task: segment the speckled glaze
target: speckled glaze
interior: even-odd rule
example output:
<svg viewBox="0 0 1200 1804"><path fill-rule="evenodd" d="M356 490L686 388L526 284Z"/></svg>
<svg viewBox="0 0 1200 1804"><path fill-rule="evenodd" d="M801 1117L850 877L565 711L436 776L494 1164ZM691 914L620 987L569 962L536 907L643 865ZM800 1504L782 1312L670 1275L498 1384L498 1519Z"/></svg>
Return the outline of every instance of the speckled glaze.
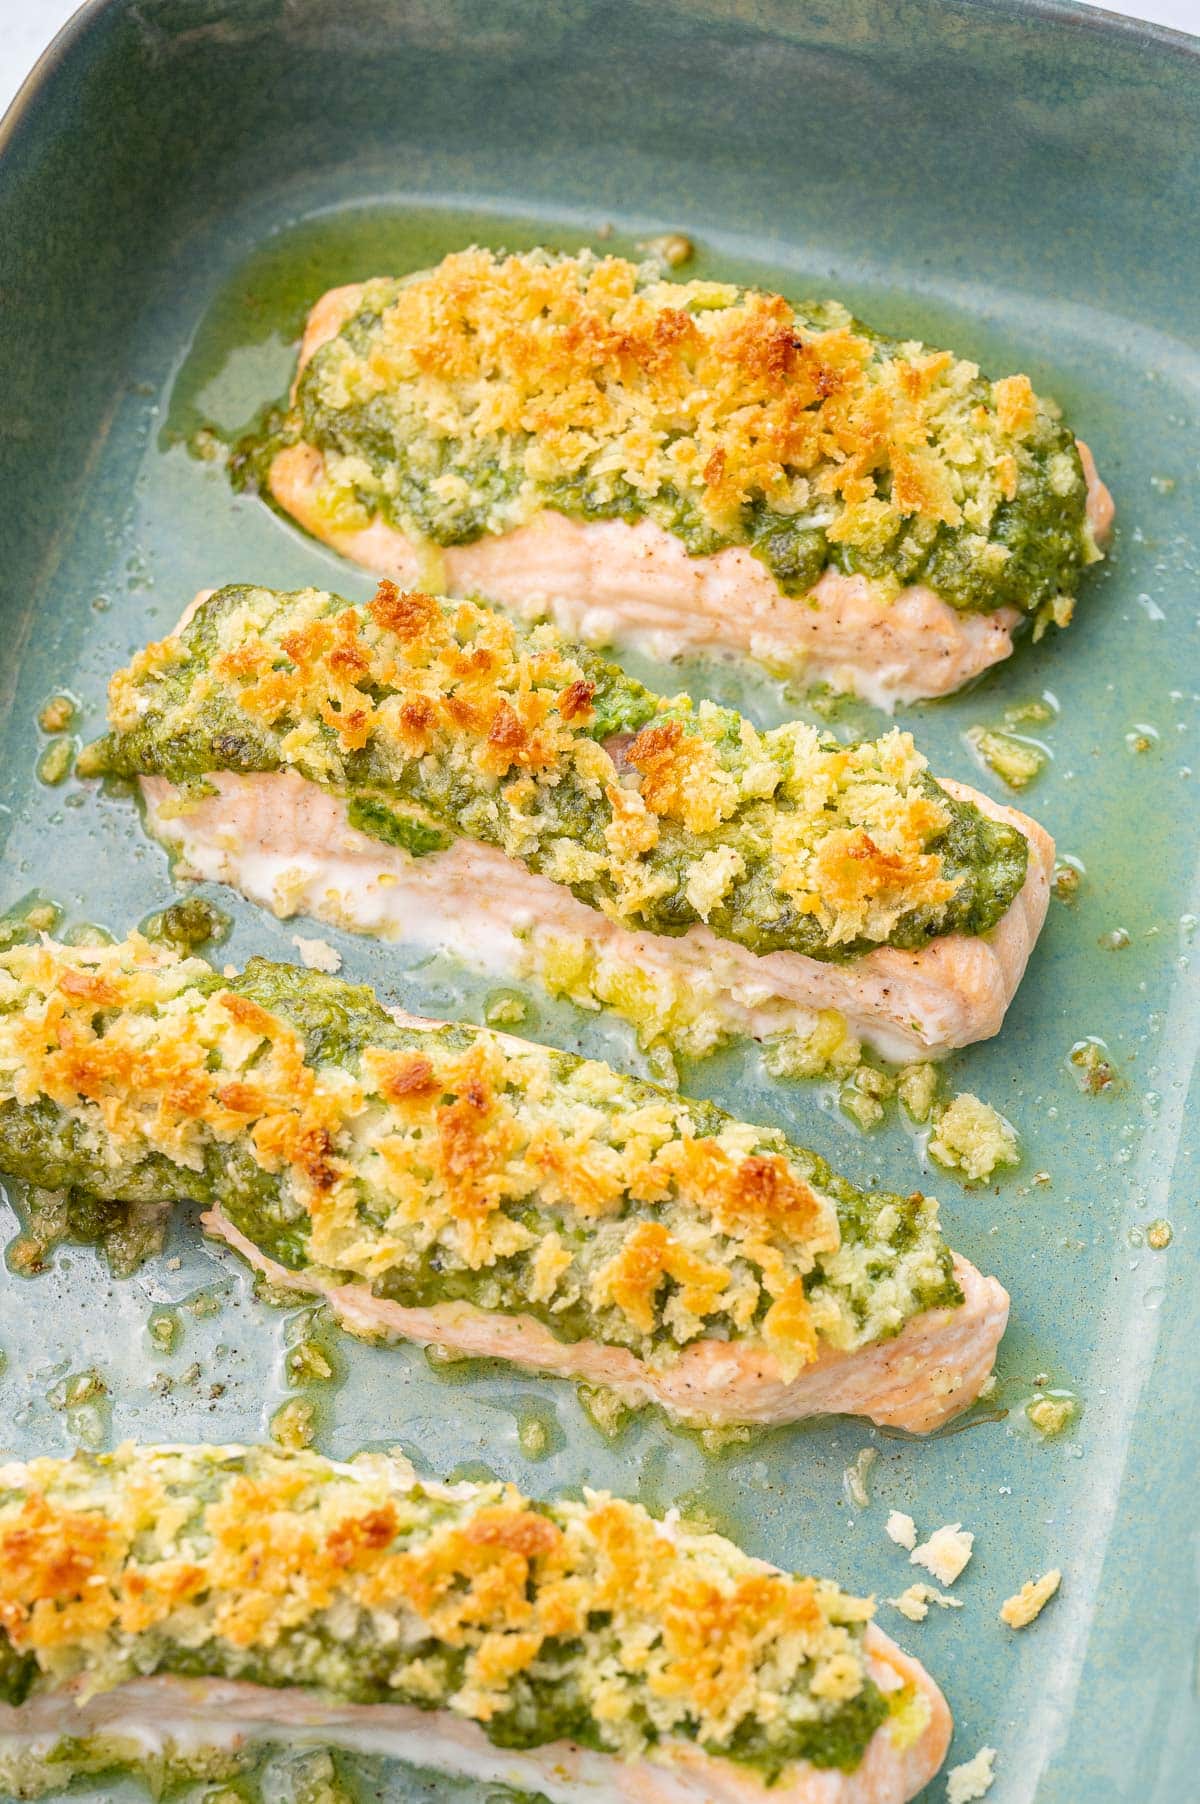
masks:
<svg viewBox="0 0 1200 1804"><path fill-rule="evenodd" d="M644 1419L608 1442L564 1386L340 1342L337 1380L314 1392L324 1450L400 1444L426 1469L504 1474L539 1492L599 1481L657 1506L697 1503L756 1552L889 1598L915 1577L882 1529L889 1507L975 1530L976 1556L956 1588L966 1607L911 1627L881 1602L880 1617L945 1683L959 1724L951 1761L997 1748L996 1804L1186 1804L1197 1795L1198 1723L1196 1108L1198 883L1198 538L1200 45L1073 6L876 0L557 0L119 0L86 8L48 55L7 119L0 169L0 554L3 907L38 885L84 919L121 931L172 897L166 865L125 801L36 781L38 704L62 684L82 698L85 737L101 725L105 675L145 639L164 633L197 587L232 580L370 588L194 455L197 426L230 436L285 383L304 304L331 283L419 265L464 242L629 245L668 228L694 235L696 268L842 297L880 328L951 344L1000 373L1020 368L1068 409L1116 495L1119 533L1068 634L1020 652L973 693L906 715L937 770L1006 793L975 765L963 734L1048 691L1059 713L1033 732L1052 760L1022 801L1087 869L1077 904L1057 905L1002 1037L957 1059L954 1080L999 1104L1022 1129L1025 1163L996 1190L936 1179L951 1242L1011 1288L1015 1311L992 1404L967 1428L922 1445L835 1420L711 1455ZM90 1250L66 1248L39 1279L0 1274L0 1436L12 1451L63 1451L79 1428L115 1439L256 1438L286 1395L285 1356L297 1323L254 1299L244 1273L180 1217L165 1256L117 1284ZM774 1084L746 1049L685 1074L688 1085L814 1144L857 1180L920 1183L920 1150L896 1122L864 1137L816 1086ZM387 948L331 934L351 974L416 1010L480 1017L486 986ZM531 1032L645 1068L621 1026L539 1001ZM766 679L692 669L674 676L774 720L797 705ZM1035 1627L1016 1636L996 1620L1001 1599L1052 1564L1064 1568L1063 1592ZM1043 1445L1023 1415L1039 1374L1084 1402L1075 1431ZM227 956L294 955L291 925L238 906ZM1109 1095L1083 1094L1067 1055L1087 1035L1103 1038L1121 1074ZM49 1400L60 1377L94 1364L110 1393L82 1424ZM368 1793L395 1801L472 1795L374 1766ZM172 1353L149 1340L151 1309L184 1304ZM868 1508L843 1488L844 1468L874 1446ZM533 1418L545 1426L545 1455L531 1463L517 1434ZM1174 1226L1165 1252L1144 1241L1155 1218ZM838 731L880 724L857 708ZM106 1783L90 1799L138 1795Z"/></svg>

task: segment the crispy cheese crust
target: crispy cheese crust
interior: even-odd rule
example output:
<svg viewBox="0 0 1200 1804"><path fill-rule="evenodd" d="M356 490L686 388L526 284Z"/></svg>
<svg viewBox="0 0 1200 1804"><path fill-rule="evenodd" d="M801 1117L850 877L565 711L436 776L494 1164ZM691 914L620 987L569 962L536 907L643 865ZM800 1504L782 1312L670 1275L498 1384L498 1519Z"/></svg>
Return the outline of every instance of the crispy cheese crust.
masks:
<svg viewBox="0 0 1200 1804"><path fill-rule="evenodd" d="M918 342L885 341L832 302L794 306L780 295L713 281L669 282L658 268L614 257L495 254L475 247L406 279L368 281L300 372L282 441L315 445L324 460L317 509L342 534L380 517L413 539L455 544L516 529L545 507L585 518L656 519L699 555L736 543L748 546L789 594L803 595L827 568L863 573L877 583L881 597L922 581L959 609L1038 608L1073 590L1078 571L1098 555L1087 522L1085 477L1072 435L1023 374L988 382L974 364Z"/></svg>
<svg viewBox="0 0 1200 1804"><path fill-rule="evenodd" d="M419 1484L402 1464L371 1456L347 1464L267 1447L125 1447L114 1454L0 1467L0 1691L10 1705L65 1689L81 1702L136 1677L176 1672L309 1688L325 1699L439 1708L477 1725L501 1747L535 1747L566 1738L622 1759L671 1759L671 1743L697 1745L770 1781L796 1761L853 1771L878 1728L891 1717L897 1741L917 1739L930 1715L924 1697L881 1692L870 1676L862 1638L873 1607L823 1580L785 1574L749 1558L723 1538L657 1522L637 1505L589 1492L582 1502L530 1503L510 1486Z"/></svg>
<svg viewBox="0 0 1200 1804"><path fill-rule="evenodd" d="M782 1137L577 1058L473 1028L394 1023L367 992L318 974L255 960L241 978L224 979L201 961L162 952L136 936L116 947L18 946L0 956L0 1166L34 1181L113 1199L186 1196L217 1205L266 1254L293 1268L315 1268L409 1305L466 1299L485 1309L534 1315L565 1341L588 1337L666 1361L697 1338L735 1339L770 1350L787 1378L815 1359L822 1345L846 1351L895 1334L914 1313L962 1301L932 1199L861 1193Z"/></svg>
<svg viewBox="0 0 1200 1804"><path fill-rule="evenodd" d="M985 933L1003 915L1025 880L1029 846L1022 835L937 786L907 733L844 746L795 721L762 733L733 710L656 696L546 626L526 630L478 603L402 593L385 580L366 609L313 589L290 594L233 586L210 595L178 634L149 646L111 682L111 732L83 768L191 782L212 770L291 770L350 799L350 824L420 854L463 834L490 843L618 921L677 935L698 922L760 954L786 949L819 958L848 958L885 943L913 948L947 932Z"/></svg>

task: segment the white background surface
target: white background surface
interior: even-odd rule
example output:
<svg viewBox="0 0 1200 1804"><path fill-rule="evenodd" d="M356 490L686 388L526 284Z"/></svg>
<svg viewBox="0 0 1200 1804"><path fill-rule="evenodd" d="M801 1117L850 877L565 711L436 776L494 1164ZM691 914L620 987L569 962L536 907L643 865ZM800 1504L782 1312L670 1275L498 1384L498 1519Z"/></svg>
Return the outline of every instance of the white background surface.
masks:
<svg viewBox="0 0 1200 1804"><path fill-rule="evenodd" d="M79 0L0 0L0 114L7 107L21 82L60 27L77 8ZM1134 17L1157 22L1200 35L1200 0L1139 0L1138 4L1111 8ZM330 6L336 8L341 0L329 0Z"/></svg>

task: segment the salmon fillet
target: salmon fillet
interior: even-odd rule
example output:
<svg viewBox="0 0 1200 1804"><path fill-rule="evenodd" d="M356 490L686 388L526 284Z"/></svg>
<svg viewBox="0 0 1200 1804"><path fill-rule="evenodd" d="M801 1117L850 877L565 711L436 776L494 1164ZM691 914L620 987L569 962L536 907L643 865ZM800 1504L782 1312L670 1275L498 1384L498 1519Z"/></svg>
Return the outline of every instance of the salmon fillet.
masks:
<svg viewBox="0 0 1200 1804"><path fill-rule="evenodd" d="M870 1603L748 1557L728 1541L592 1491L579 1503L531 1505L511 1487L418 1483L403 1462L372 1457L345 1464L271 1448L123 1446L115 1455L5 1466L0 1514L0 1658L18 1701L0 1704L0 1783L26 1797L53 1786L107 1745L131 1763L212 1751L233 1757L257 1744L349 1747L483 1783L536 1791L558 1804L604 1799L639 1804L906 1804L942 1764L953 1725L943 1695L925 1670L872 1623ZM722 1750L735 1734L752 1742L761 1725L775 1725L764 1750L779 1771L768 1785L751 1757ZM645 1733L631 1713L650 1672L656 1675L655 1735ZM172 1672L172 1629L188 1638L187 1677ZM565 1738L556 1722L583 1720L590 1746ZM836 1745L805 1738L814 1720ZM512 1705L519 1733L502 1727Z"/></svg>
<svg viewBox="0 0 1200 1804"><path fill-rule="evenodd" d="M636 1021L643 1039L701 1055L728 1034L813 1033L830 1010L888 1058L932 1057L997 1033L1045 917L1055 848L1036 822L957 783L934 784L910 737L896 731L846 748L797 721L761 733L736 711L659 696L547 626L527 630L480 604L403 593L386 581L364 611L332 594L230 587L198 596L172 636L146 647L110 684L111 735L84 753L79 769L140 778L149 822L192 874L230 883L283 916L299 912L446 951L497 974L530 974L588 1006L614 1005Z"/></svg>
<svg viewBox="0 0 1200 1804"><path fill-rule="evenodd" d="M889 1059L935 1058L998 1033L1046 916L1055 843L1036 821L961 784L943 781L944 789L1024 833L1031 848L1025 884L988 936L942 935L915 951L885 946L845 962L822 961L792 952L755 953L696 924L677 937L647 932L611 920L554 882L479 841L457 839L446 850L417 857L348 825L345 801L290 771L272 773L210 773L214 793L181 807L178 788L159 776L140 778L148 827L178 858L177 875L225 883L282 917L302 913L345 928L445 952L501 977L535 973L557 944L577 942L618 969L639 971L665 993L686 990L705 1023L689 1044L697 1052L728 1033L764 1038L786 1031L810 1033L820 1010L839 1010L857 1036Z"/></svg>
<svg viewBox="0 0 1200 1804"><path fill-rule="evenodd" d="M873 1623L866 1629L867 1670L885 1695L911 1685L928 1704L930 1722L914 1745L899 1748L885 1727L875 1733L858 1767L850 1774L800 1763L768 1790L753 1773L683 1744L663 1750L670 1764L641 1760L625 1763L565 1741L527 1752L496 1748L480 1728L442 1713L394 1705L334 1704L298 1689L275 1691L251 1683L166 1677L136 1680L80 1704L69 1698L43 1699L17 1709L0 1704L0 1775L7 1759L27 1768L67 1738L114 1737L151 1756L165 1752L179 1757L210 1749L235 1754L280 1743L292 1749L330 1747L387 1758L476 1782L541 1795L555 1804L887 1804L906 1804L936 1775L948 1747L953 1724L945 1698L926 1670ZM47 1769L47 1787L57 1788L63 1765L61 1753Z"/></svg>
<svg viewBox="0 0 1200 1804"><path fill-rule="evenodd" d="M108 1203L190 1199L206 1207L205 1226L278 1284L328 1297L342 1325L366 1335L415 1340L596 1384L690 1422L776 1424L834 1410L925 1433L972 1403L989 1375L1009 1311L1005 1290L946 1248L933 1199L857 1189L775 1129L758 1127L587 1061L484 1028L434 1022L383 1009L369 991L311 971L254 960L241 975L168 953L137 936L110 947L15 946L0 956L0 1171Z"/></svg>
<svg viewBox="0 0 1200 1804"><path fill-rule="evenodd" d="M277 452L270 464L266 483L275 502L309 532L360 566L408 587L426 587L453 594L480 593L526 617L547 615L585 643L635 646L665 660L683 653L734 652L868 699L883 708L953 692L1011 654L1014 631L1024 617L1017 606L978 612L951 605L924 582L895 591L874 580L828 567L802 598L784 593L767 565L740 544L694 556L674 533L650 519L577 520L547 506L525 524L444 548L413 539L378 514L367 524L345 524L321 502L326 469L322 450L302 440ZM330 290L312 308L301 345L296 383L318 350L335 338L362 305L366 283ZM1113 504L1086 445L1077 443L1087 489L1086 517L1093 541L1101 545L1111 530Z"/></svg>
<svg viewBox="0 0 1200 1804"><path fill-rule="evenodd" d="M530 1316L500 1316L459 1302L412 1310L373 1295L368 1287L340 1285L322 1273L290 1271L267 1257L218 1210L201 1217L207 1232L226 1243L273 1283L325 1296L342 1324L354 1334L435 1345L469 1357L490 1358L608 1388L633 1407L653 1402L678 1419L709 1423L774 1426L831 1413L862 1416L874 1423L923 1434L940 1427L974 1401L991 1373L1008 1318L1009 1298L1002 1286L959 1256L954 1256L954 1274L965 1299L957 1307L933 1310L911 1319L896 1337L846 1355L827 1348L797 1377L786 1379L773 1355L717 1340L691 1343L672 1366L655 1368L623 1349L592 1342L562 1342Z"/></svg>

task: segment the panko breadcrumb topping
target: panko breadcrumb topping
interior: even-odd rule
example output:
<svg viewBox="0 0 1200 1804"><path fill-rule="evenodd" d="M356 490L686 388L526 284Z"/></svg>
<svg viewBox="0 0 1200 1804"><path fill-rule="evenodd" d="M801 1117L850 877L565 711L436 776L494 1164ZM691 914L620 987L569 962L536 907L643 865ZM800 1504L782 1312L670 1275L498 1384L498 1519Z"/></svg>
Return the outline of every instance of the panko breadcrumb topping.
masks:
<svg viewBox="0 0 1200 1804"><path fill-rule="evenodd" d="M858 1193L774 1130L749 1126L592 1063L480 1029L394 1023L367 992L312 972L255 961L242 978L224 979L199 959L181 958L135 936L114 946L18 945L0 956L0 1101L16 1103L19 1115L0 1114L0 1167L115 1198L182 1195L219 1205L270 1255L365 1283L378 1294L420 1304L469 1295L482 1307L537 1315L567 1340L591 1337L664 1358L698 1337L748 1338L770 1353L786 1378L815 1358L821 1343L848 1349L896 1332L919 1308L958 1299L933 1200Z"/></svg>
<svg viewBox="0 0 1200 1804"><path fill-rule="evenodd" d="M882 943L919 946L943 931L985 932L999 919L1024 882L1029 848L1022 835L940 790L906 732L845 746L796 721L761 733L733 710L656 696L546 625L525 629L484 605L401 592L386 580L364 609L323 592L227 587L202 604L182 633L146 647L110 685L111 736L87 756L87 772L158 773L187 784L214 770L290 770L349 799L349 823L420 855L461 834L490 843L620 922L675 934L701 922L756 951L793 950L817 957L846 957Z"/></svg>
<svg viewBox="0 0 1200 1804"><path fill-rule="evenodd" d="M791 593L803 594L829 565L868 573L887 594L922 574L962 607L1033 606L1052 600L1096 554L1084 519L1085 480L1072 436L1022 374L989 383L974 364L916 341L889 342L866 330L835 302L794 306L781 296L720 281L669 281L655 263L533 252L503 257L475 247L401 281L378 279L340 296L338 328L299 374L288 431L323 454L319 508L343 531L363 527L378 514L412 537L451 544L520 527L544 507L589 517L654 518L676 531L695 554L747 543ZM1036 571L1016 542L1026 518L1055 535Z"/></svg>
<svg viewBox="0 0 1200 1804"><path fill-rule="evenodd" d="M778 1573L719 1537L661 1525L637 1505L588 1491L581 1502L530 1503L511 1486L417 1484L409 1469L376 1455L341 1465L311 1453L236 1447L125 1447L112 1454L0 1468L0 1666L24 1661L26 1693L70 1688L81 1701L134 1677L169 1671L311 1687L356 1702L404 1702L449 1710L508 1746L538 1746L567 1732L617 1756L669 1758L672 1739L782 1770L792 1758L854 1766L889 1707L869 1676L861 1638L872 1607L824 1581Z"/></svg>

